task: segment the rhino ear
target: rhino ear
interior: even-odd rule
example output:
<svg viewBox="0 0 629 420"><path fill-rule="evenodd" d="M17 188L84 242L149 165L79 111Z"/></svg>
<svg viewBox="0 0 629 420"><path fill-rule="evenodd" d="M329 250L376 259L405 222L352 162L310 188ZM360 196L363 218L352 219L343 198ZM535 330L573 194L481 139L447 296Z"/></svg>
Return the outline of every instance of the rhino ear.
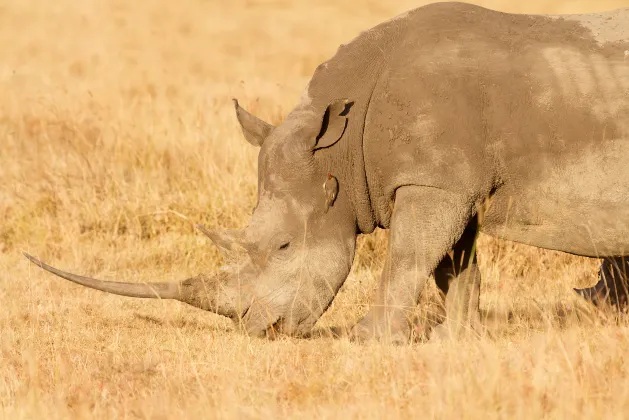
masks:
<svg viewBox="0 0 629 420"><path fill-rule="evenodd" d="M233 101L235 108L237 117L246 140L252 145L260 147L271 132L275 127L271 125L251 114L241 107L239 105L238 101L234 97Z"/></svg>
<svg viewBox="0 0 629 420"><path fill-rule="evenodd" d="M327 107L322 119L321 126L314 150L330 147L339 141L344 133L348 123L348 119L347 116L353 103L346 99L340 99L334 101Z"/></svg>

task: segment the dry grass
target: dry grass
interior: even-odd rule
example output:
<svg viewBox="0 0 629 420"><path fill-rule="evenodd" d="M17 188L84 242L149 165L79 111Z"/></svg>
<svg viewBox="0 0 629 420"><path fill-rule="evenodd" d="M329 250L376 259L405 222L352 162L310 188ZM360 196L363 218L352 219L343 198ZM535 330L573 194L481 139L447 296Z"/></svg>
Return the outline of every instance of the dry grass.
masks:
<svg viewBox="0 0 629 420"><path fill-rule="evenodd" d="M61 267L106 278L145 281L175 280L202 270L213 270L220 262L217 252L192 227L193 222L229 227L243 225L255 200L255 150L246 144L238 130L229 99L234 96L260 116L277 124L294 104L314 68L359 31L416 5L419 1L386 2L345 0L328 1L196 0L133 2L118 0L57 1L5 0L0 5L0 342L0 418L67 418L346 417L512 418L621 417L629 410L629 334L626 320L576 317L570 287L592 283L597 262L482 238L479 251L485 283L482 303L494 336L454 343L434 343L397 347L328 339L263 341L238 335L224 319L173 302L141 301L102 294L55 279L28 263L19 253L27 250ZM362 239L355 270L320 326L352 323L366 310L382 261L385 239L382 232ZM626 0L531 2L492 0L481 4L509 12L584 12L628 5Z"/></svg>

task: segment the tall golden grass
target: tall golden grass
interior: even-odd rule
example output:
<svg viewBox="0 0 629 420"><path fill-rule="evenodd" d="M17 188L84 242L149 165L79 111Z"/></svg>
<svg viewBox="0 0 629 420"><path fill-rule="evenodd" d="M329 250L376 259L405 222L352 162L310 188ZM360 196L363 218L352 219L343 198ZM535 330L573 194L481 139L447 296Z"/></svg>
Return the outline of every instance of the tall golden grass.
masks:
<svg viewBox="0 0 629 420"><path fill-rule="evenodd" d="M259 116L277 124L292 107L316 66L357 33L424 1L322 0L317 2L278 0L195 0L136 2L117 0L54 1L4 0L0 7L0 416L7 419L284 417L437 418L622 418L629 410L629 334L626 321L609 316L578 316L571 286L593 284L598 262L481 237L479 252L484 282L482 305L492 335L480 339L396 347L321 338L302 340L284 338L271 342L240 336L225 319L172 302L132 300L84 289L46 274L20 256L25 250L61 267L103 278L133 281L170 281L217 267L221 261L215 249L193 229L193 222L222 227L243 226L256 199L256 151L242 140L229 99L234 97ZM352 324L366 311L382 264L386 239L383 231L361 239L353 273L318 326ZM504 11L539 13L587 12L629 6L628 0L487 1L478 4Z"/></svg>

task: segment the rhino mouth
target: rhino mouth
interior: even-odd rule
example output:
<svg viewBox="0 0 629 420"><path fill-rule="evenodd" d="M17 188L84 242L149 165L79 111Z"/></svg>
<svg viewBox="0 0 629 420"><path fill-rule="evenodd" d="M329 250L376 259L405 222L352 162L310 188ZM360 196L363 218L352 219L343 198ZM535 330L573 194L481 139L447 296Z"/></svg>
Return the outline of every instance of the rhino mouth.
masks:
<svg viewBox="0 0 629 420"><path fill-rule="evenodd" d="M267 339L274 340L279 338L283 336L287 337L308 338L312 336L312 328L302 330L300 329L301 323L299 323L290 330L286 330L285 322L286 318L280 316L275 322L268 325L264 331L264 335Z"/></svg>

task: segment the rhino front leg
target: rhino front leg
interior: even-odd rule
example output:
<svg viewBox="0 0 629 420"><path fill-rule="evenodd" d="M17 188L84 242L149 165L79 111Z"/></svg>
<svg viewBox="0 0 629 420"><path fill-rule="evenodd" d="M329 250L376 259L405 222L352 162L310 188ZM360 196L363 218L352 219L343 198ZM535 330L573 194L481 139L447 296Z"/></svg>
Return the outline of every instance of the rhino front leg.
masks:
<svg viewBox="0 0 629 420"><path fill-rule="evenodd" d="M473 206L463 197L444 190L428 187L409 186L399 188L396 192L390 228L389 250L376 301L370 311L352 331L354 338L365 339L373 338L393 342L409 342L411 327L411 316L429 277L446 254L462 236L471 218Z"/></svg>
<svg viewBox="0 0 629 420"><path fill-rule="evenodd" d="M477 223L475 219L468 225L460 239L453 248L452 252L445 256L436 269L434 274L436 283L446 296L445 302L446 318L442 324L435 328L432 335L439 338L458 337L470 333L477 333L481 331L482 327L479 308L481 275L477 265L475 246L477 235Z"/></svg>

